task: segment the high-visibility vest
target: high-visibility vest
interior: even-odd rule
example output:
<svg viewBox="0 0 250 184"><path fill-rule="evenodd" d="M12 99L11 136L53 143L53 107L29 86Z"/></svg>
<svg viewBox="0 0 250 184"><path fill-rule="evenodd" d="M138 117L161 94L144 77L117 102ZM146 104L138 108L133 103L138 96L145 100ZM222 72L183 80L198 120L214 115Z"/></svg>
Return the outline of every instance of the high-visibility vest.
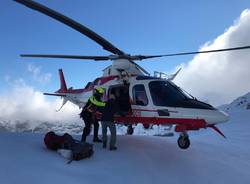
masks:
<svg viewBox="0 0 250 184"><path fill-rule="evenodd" d="M97 99L93 96L92 95L89 99L92 104L98 107L105 107L105 102L103 102L96 100Z"/></svg>

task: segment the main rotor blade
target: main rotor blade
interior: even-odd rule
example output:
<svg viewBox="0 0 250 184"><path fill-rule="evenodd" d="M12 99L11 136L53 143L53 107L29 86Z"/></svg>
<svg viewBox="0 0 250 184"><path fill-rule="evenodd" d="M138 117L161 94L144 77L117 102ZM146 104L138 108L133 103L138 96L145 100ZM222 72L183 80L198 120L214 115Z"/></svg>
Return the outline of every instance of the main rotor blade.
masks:
<svg viewBox="0 0 250 184"><path fill-rule="evenodd" d="M108 56L83 56L77 55L79 56L73 55L50 55L34 54L23 54L19 56L23 57L27 57L40 58L53 58L68 59L83 59L94 60L99 61L104 60L108 60L111 58Z"/></svg>
<svg viewBox="0 0 250 184"><path fill-rule="evenodd" d="M184 55L190 55L197 54L210 53L217 52L232 51L237 50L250 49L250 46L244 46L240 47L236 47L223 49L209 50L202 51L190 52L185 52L169 54L161 55L153 55L145 56L143 55L133 56L134 58L134 60L140 60L152 58L163 57L177 56Z"/></svg>
<svg viewBox="0 0 250 184"><path fill-rule="evenodd" d="M131 59L130 62L134 64L137 68L143 72L148 75L149 75L151 74L139 65L133 61Z"/></svg>
<svg viewBox="0 0 250 184"><path fill-rule="evenodd" d="M61 13L55 11L43 5L38 3L31 0L13 0L15 1L26 6L30 8L38 11L66 25L67 25L72 28L86 36L94 41L103 47L103 49L104 49L114 54L120 55L124 55L125 53L113 45L108 41L93 31L70 18L61 14Z"/></svg>

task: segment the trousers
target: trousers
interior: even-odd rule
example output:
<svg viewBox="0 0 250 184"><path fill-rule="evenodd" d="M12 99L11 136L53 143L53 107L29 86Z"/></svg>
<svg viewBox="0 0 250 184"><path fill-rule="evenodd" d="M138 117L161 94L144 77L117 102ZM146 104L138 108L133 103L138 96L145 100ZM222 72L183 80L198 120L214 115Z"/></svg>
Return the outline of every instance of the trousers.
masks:
<svg viewBox="0 0 250 184"><path fill-rule="evenodd" d="M82 137L81 141L85 142L86 141L86 137L90 134L91 130L91 126L93 123L94 127L94 133L93 140L98 139L98 135L99 125L98 121L93 119L92 117L83 117L83 118L85 125L84 129L83 130Z"/></svg>
<svg viewBox="0 0 250 184"><path fill-rule="evenodd" d="M116 143L116 127L114 122L108 121L103 121L101 122L102 126L102 137L103 143L107 143L107 128L109 128L111 134L110 143L110 147L114 147Z"/></svg>

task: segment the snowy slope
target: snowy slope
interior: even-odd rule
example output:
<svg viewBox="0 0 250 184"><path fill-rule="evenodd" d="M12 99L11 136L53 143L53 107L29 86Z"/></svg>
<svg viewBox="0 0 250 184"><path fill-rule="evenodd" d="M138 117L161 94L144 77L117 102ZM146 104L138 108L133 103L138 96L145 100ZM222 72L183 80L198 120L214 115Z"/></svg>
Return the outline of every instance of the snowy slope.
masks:
<svg viewBox="0 0 250 184"><path fill-rule="evenodd" d="M223 105L220 107L219 107L220 109L225 111L228 112L238 111L245 110L250 110L250 92L244 95L239 97L229 104Z"/></svg>
<svg viewBox="0 0 250 184"><path fill-rule="evenodd" d="M0 133L0 140L1 149L0 158L0 181L7 184L26 183L26 184L33 183L43 184L48 183L107 183L111 184L116 183L190 183L241 183L246 184L250 183L250 176L249 172L250 164L250 146L249 142L250 138L250 117L249 112L242 112L229 123L221 126L222 129L227 136L227 140L222 138L216 134L209 130L197 135L191 137L192 144L190 149L184 151L179 149L176 144L176 137L167 138L148 136L118 136L118 150L115 152L101 149L101 145L94 145L95 153L93 157L89 159L71 163L68 166L65 159L54 152L48 150L43 146L43 134L21 133Z"/></svg>
<svg viewBox="0 0 250 184"><path fill-rule="evenodd" d="M16 133L0 132L0 143L1 147L0 156L0 183L7 184L16 184L24 183L28 184L63 183L77 184L92 183L106 183L110 184L117 183L172 183L170 184L181 183L191 184L198 183L205 183L249 184L250 182L250 110L241 106L235 109L236 102L223 107L226 107L230 115L231 119L228 123L223 124L219 127L226 135L228 139L223 139L220 135L209 129L201 131L197 134L190 134L191 144L189 149L184 151L179 149L176 143L177 135L173 137L167 137L141 136L137 135L131 136L122 135L118 136L118 150L114 152L107 150L103 150L100 144L94 145L95 153L92 158L72 163L68 166L65 159L56 153L46 149L43 144L43 134L25 133ZM74 137L79 139L79 135Z"/></svg>

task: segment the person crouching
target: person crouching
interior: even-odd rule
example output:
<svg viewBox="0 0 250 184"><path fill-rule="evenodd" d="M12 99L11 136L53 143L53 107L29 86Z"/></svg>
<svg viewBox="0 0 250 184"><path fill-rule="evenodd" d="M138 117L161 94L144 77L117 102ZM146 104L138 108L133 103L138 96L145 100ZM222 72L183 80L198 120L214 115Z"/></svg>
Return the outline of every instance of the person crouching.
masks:
<svg viewBox="0 0 250 184"><path fill-rule="evenodd" d="M107 146L107 128L109 128L111 134L110 141L110 150L115 150L117 149L116 144L116 126L114 120L114 114L118 112L119 112L119 107L116 100L114 95L112 94L111 94L103 110L102 115L101 121L102 127L102 134L103 148L106 148Z"/></svg>

